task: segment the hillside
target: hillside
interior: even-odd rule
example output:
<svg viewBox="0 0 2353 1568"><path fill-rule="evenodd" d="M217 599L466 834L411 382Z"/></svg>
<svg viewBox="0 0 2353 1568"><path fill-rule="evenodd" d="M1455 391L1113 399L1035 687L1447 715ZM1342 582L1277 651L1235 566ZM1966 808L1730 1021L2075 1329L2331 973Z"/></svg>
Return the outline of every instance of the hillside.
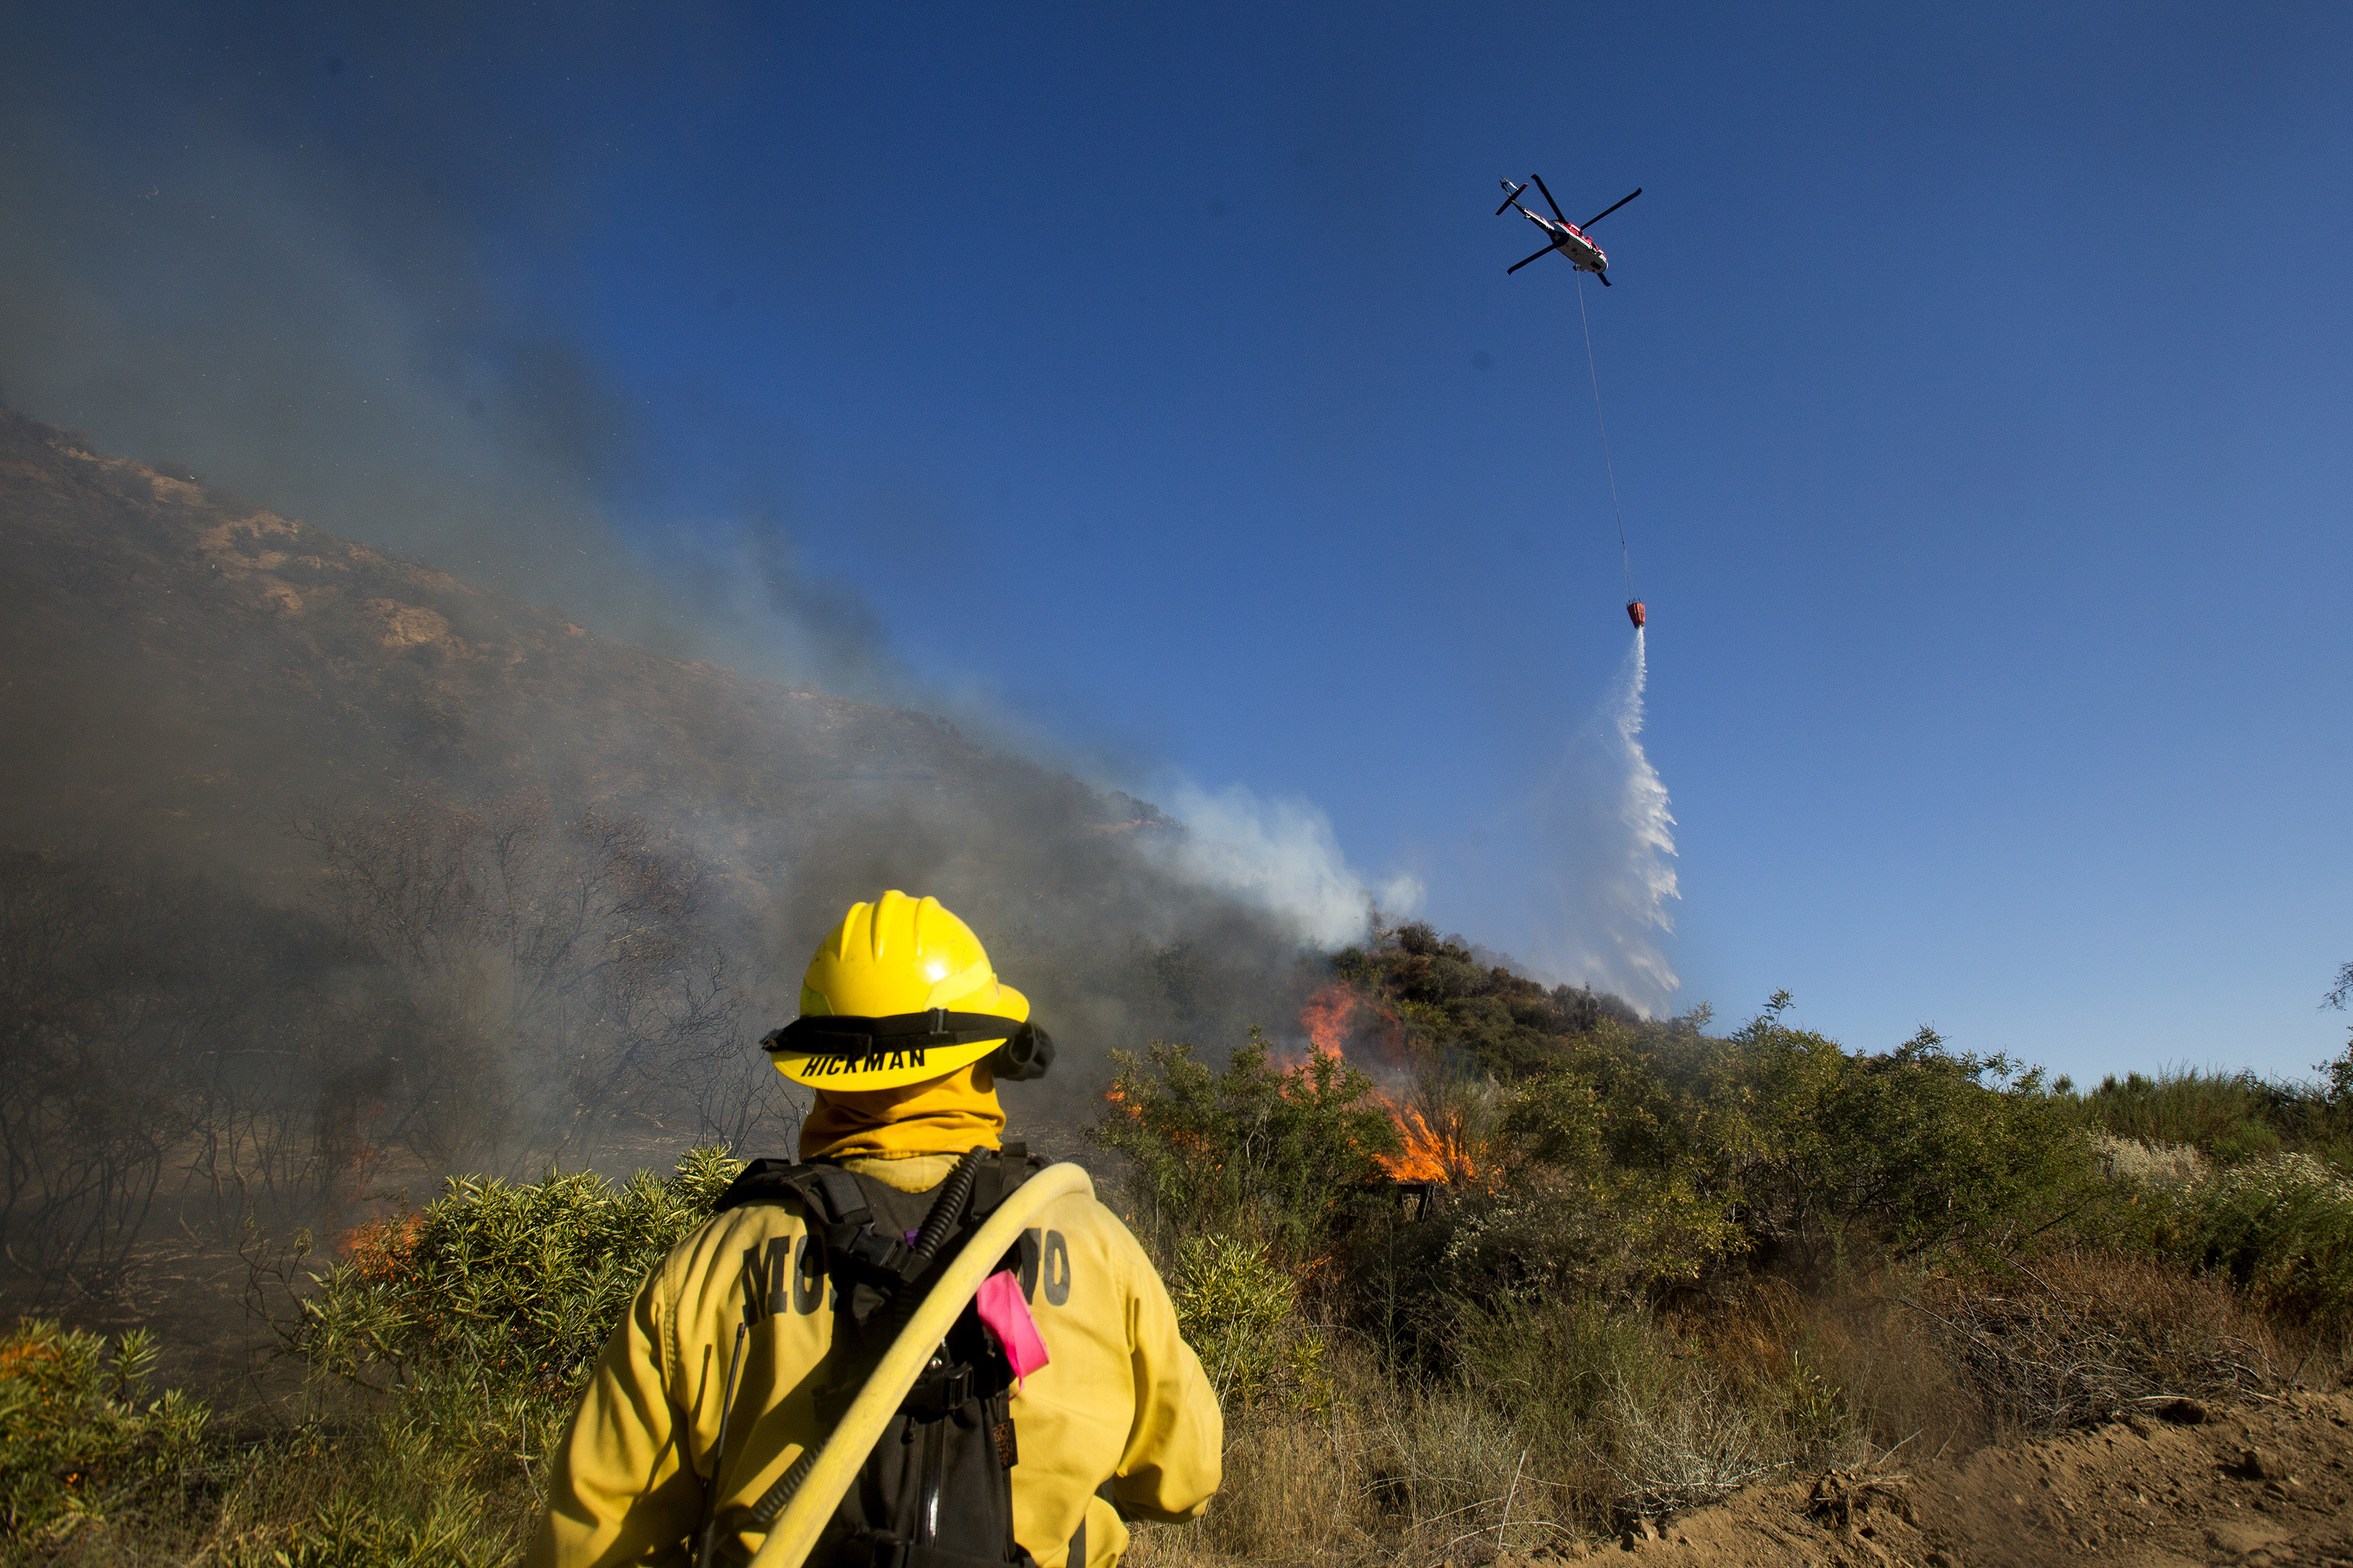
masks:
<svg viewBox="0 0 2353 1568"><path fill-rule="evenodd" d="M659 655L585 630L558 613L482 592L423 563L396 558L127 459L101 457L63 433L0 411L0 580L7 677L0 718L26 739L1 781L13 819L73 826L99 819L251 855L275 842L259 828L311 800L416 788L452 796L543 782L571 795L729 828L745 848L754 825L791 824L790 844L805 851L877 812L955 799L1020 817L1069 845L1137 813L1069 779L980 751L925 715L846 701ZM1120 856L1095 854L1086 870L1114 875Z"/></svg>
<svg viewBox="0 0 2353 1568"><path fill-rule="evenodd" d="M1252 913L1170 875L1151 852L1182 830L1148 806L968 743L942 721L668 657L586 630L559 613L481 591L449 575L206 490L191 476L98 453L68 434L0 410L0 721L13 739L0 769L0 806L16 844L137 846L182 865L233 872L265 898L292 899L311 863L290 821L407 798L464 804L543 789L560 814L592 806L640 818L713 861L729 905L765 950L803 950L848 902L890 885L935 892L1005 948L1008 973L1027 959L1057 971L1045 989L1069 1007L1105 990L1075 971L1136 943L1182 960L1154 969L1178 984L1146 1026L1179 1027L1220 1012L1199 983L1234 959L1258 971L1283 943Z"/></svg>
<svg viewBox="0 0 2353 1568"><path fill-rule="evenodd" d="M1324 965L1262 910L1183 877L1169 856L1186 831L1148 805L969 743L942 721L659 654L205 487L186 473L100 454L65 432L0 415L0 1244L13 1262L0 1287L36 1301L132 1293L160 1237L233 1247L248 1213L275 1230L334 1223L369 1193L467 1171L666 1160L696 1137L788 1151L797 1112L752 1042L795 1011L805 955L849 903L892 886L937 895L973 923L1062 1048L1054 1075L1008 1097L1020 1133L1051 1143L1092 1103L1108 1050L1181 1035L1214 1047L1261 1023L1286 1029Z"/></svg>

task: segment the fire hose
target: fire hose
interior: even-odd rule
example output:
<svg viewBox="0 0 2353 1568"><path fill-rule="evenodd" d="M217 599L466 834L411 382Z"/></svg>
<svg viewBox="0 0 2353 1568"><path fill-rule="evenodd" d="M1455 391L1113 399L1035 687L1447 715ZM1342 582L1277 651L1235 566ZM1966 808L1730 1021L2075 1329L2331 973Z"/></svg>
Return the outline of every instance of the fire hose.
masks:
<svg viewBox="0 0 2353 1568"><path fill-rule="evenodd" d="M864 1388L823 1445L790 1501L752 1559L750 1568L799 1568L891 1420L951 1328L1029 1224L1053 1201L1073 1192L1093 1196L1091 1178L1081 1166L1064 1161L1037 1173L1000 1203L954 1259L877 1365Z"/></svg>

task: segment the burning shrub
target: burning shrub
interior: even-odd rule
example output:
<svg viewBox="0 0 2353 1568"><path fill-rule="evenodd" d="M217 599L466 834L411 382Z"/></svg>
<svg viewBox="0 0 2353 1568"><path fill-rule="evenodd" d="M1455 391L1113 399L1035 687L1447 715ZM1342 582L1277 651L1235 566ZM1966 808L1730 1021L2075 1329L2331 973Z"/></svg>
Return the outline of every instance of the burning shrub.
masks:
<svg viewBox="0 0 2353 1568"><path fill-rule="evenodd" d="M142 1330L124 1334L111 1346L105 1337L30 1319L0 1342L0 1538L13 1549L40 1552L90 1525L104 1523L168 1494L176 1500L178 1482L200 1456L208 1407L174 1391L145 1402L145 1387L157 1352L153 1337Z"/></svg>
<svg viewBox="0 0 2353 1568"><path fill-rule="evenodd" d="M1360 1238L1348 1255L1356 1275L1351 1315L1394 1354L1441 1374L1454 1365L1465 1311L1514 1311L1547 1301L1609 1298L1634 1308L1690 1286L1715 1291L1735 1284L1735 1259L1803 1281L1961 1242L1998 1251L2092 1202L2094 1179L2084 1138L2033 1075L2013 1075L2007 1062L1949 1053L1927 1032L1893 1053L1863 1056L1778 1022L1785 997L1726 1042L1603 1022L1572 1043L1558 1062L1514 1085L1491 1148L1492 1181L1451 1188L1423 1221Z"/></svg>
<svg viewBox="0 0 2353 1568"><path fill-rule="evenodd" d="M1323 1248L1367 1186L1384 1181L1380 1157L1399 1150L1398 1134L1368 1076L1337 1057L1316 1053L1295 1068L1276 1066L1265 1033L1255 1027L1221 1073L1196 1060L1190 1044L1154 1042L1144 1059L1124 1052L1111 1053L1119 1072L1100 1118L1087 1132L1092 1141L1126 1156L1132 1165L1127 1190L1158 1239L1217 1232L1262 1240L1290 1258L1306 1258Z"/></svg>
<svg viewBox="0 0 2353 1568"><path fill-rule="evenodd" d="M1357 1292L1357 1312L1383 1342L1432 1366L1447 1365L1457 1311L1465 1304L1487 1310L1556 1298L1639 1299L1661 1285L1694 1279L1746 1243L1694 1135L1706 1115L1643 1054L1633 1033L1609 1022L1576 1043L1567 1059L1500 1094L1500 1110L1488 1112L1479 1181L1456 1181L1420 1222L1362 1240L1351 1256L1366 1285Z"/></svg>
<svg viewBox="0 0 2353 1568"><path fill-rule="evenodd" d="M555 1174L534 1185L477 1178L452 1178L443 1196L420 1213L370 1226L357 1235L349 1255L321 1275L291 1332L293 1349L313 1367L372 1387L453 1384L472 1391L468 1407L478 1414L486 1407L483 1390L561 1404L581 1387L605 1340L649 1270L709 1213L710 1204L742 1166L721 1150L691 1150L667 1181L642 1171L618 1189L591 1171Z"/></svg>
<svg viewBox="0 0 2353 1568"><path fill-rule="evenodd" d="M1422 1219L1358 1234L1346 1256L1355 1278L1348 1303L1353 1319L1398 1363L1414 1365L1426 1375L1451 1376L1461 1370L1466 1322L1540 1308L1549 1302L1610 1300L1635 1311L1662 1287L1695 1278L1745 1241L1722 1204L1675 1173L1618 1169L1598 1162L1572 1168L1527 1160L1514 1166L1492 1187L1452 1190Z"/></svg>

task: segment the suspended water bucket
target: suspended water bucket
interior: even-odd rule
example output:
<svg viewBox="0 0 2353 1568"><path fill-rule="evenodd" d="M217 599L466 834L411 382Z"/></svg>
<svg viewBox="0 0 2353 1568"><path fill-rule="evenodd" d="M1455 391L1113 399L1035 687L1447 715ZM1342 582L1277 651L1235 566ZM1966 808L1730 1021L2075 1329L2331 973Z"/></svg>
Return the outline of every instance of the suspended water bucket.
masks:
<svg viewBox="0 0 2353 1568"><path fill-rule="evenodd" d="M1638 630L1646 625L1646 609L1642 600L1630 600L1625 609L1632 624Z"/></svg>

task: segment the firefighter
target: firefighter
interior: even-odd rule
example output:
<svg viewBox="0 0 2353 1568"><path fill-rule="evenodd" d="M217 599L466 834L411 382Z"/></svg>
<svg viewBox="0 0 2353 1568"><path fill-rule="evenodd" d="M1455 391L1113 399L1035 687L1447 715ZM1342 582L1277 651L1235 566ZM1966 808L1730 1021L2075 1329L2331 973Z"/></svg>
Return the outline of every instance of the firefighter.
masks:
<svg viewBox="0 0 2353 1568"><path fill-rule="evenodd" d="M935 1191L972 1181L959 1163L1015 1168L994 1077L1033 1075L1051 1052L1024 995L998 980L976 936L937 901L893 892L853 906L812 958L801 990L801 1019L765 1042L780 1072L818 1090L801 1134L799 1167L761 1160L645 1281L606 1345L582 1403L554 1453L547 1505L527 1553L528 1568L583 1568L620 1563L742 1564L756 1549L796 1480L794 1463L825 1438L858 1362L835 1226L809 1178L848 1171L873 1207L877 1236L913 1239ZM994 1394L1012 1424L995 1451L1010 1464L1010 1541L1002 1551L955 1520L923 1523L920 1538L939 1547L879 1552L833 1528L810 1556L810 1568L946 1568L1029 1557L1040 1568L1109 1568L1127 1546L1124 1517L1176 1522L1198 1515L1219 1483L1222 1427L1219 1405L1150 1261L1120 1220L1091 1197L1057 1198L1024 1234L1020 1280L1047 1361ZM883 1437L868 1467L893 1463L909 1436ZM851 1499L885 1497L864 1473ZM846 1046L833 1028L875 1031ZM886 1535L913 1524L868 1518ZM936 1425L951 1437L971 1414Z"/></svg>

